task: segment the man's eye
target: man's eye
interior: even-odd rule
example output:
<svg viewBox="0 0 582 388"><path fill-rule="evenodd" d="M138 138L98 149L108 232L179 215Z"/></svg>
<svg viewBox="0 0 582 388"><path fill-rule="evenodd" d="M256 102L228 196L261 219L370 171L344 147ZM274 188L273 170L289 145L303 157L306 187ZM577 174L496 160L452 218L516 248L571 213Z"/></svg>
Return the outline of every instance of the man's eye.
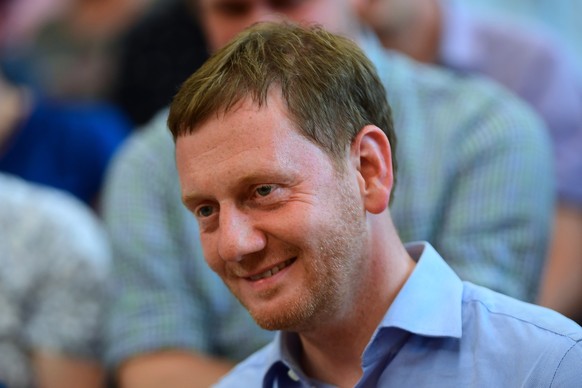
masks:
<svg viewBox="0 0 582 388"><path fill-rule="evenodd" d="M263 185L258 187L257 186L256 192L258 195L263 197L269 195L273 190L273 186L269 185Z"/></svg>
<svg viewBox="0 0 582 388"><path fill-rule="evenodd" d="M211 206L200 206L196 211L196 216L204 218L211 216L213 213L213 207Z"/></svg>

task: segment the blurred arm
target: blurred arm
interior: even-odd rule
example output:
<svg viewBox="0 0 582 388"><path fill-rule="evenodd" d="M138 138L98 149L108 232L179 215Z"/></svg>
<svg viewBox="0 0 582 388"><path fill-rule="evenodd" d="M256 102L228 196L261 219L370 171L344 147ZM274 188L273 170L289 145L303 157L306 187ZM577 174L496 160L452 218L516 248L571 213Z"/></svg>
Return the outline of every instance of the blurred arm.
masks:
<svg viewBox="0 0 582 388"><path fill-rule="evenodd" d="M76 388L80 387L87 388L100 388L104 387L104 372L100 365L96 362L78 359L74 359L44 351L38 351L33 356L33 366L36 376L36 385L40 388Z"/></svg>
<svg viewBox="0 0 582 388"><path fill-rule="evenodd" d="M121 388L156 388L164 386L175 388L188 388L207 387L218 380L232 368L233 364L227 361L190 352L175 350L167 350L135 357L122 364L118 373L118 379Z"/></svg>
<svg viewBox="0 0 582 388"><path fill-rule="evenodd" d="M557 211L555 222L553 239L549 257L546 265L538 302L540 304L558 311L567 316L576 319L582 319L582 209L560 204Z"/></svg>

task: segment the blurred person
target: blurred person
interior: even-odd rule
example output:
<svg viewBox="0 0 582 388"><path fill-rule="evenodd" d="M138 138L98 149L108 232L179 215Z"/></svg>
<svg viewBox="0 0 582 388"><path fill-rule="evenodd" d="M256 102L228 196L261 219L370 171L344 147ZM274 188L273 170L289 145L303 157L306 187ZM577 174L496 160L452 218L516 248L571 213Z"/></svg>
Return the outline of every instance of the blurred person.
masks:
<svg viewBox="0 0 582 388"><path fill-rule="evenodd" d="M26 0L22 1L6 0L0 0L1 5L3 21L0 25L0 46L8 45L13 46L26 44L38 34L38 30L42 24L58 15L66 6L69 0ZM10 14L10 17L5 16Z"/></svg>
<svg viewBox="0 0 582 388"><path fill-rule="evenodd" d="M176 160L183 202L197 220L206 263L216 272L262 328L279 331L273 342L245 360L215 386L220 387L282 387L341 386L345 387L470 386L544 386L577 387L582 379L582 327L550 310L519 301L460 280L428 242L403 244L390 217L389 204L397 170L392 151L397 143L385 90L371 63L354 42L318 29L307 30L288 24L270 23L253 26L216 54L182 86L171 104L168 125L175 140Z"/></svg>
<svg viewBox="0 0 582 388"><path fill-rule="evenodd" d="M31 183L0 172L0 293L0 382L11 388L41 387L46 388L82 388L103 387L104 373L101 363L103 308L106 278L108 274L110 255L109 245L101 224L93 213L83 204L65 192Z"/></svg>
<svg viewBox="0 0 582 388"><path fill-rule="evenodd" d="M115 81L118 63L117 45L120 37L128 27L132 25L155 0L19 0L13 1L8 13L5 32L6 36L3 43L2 63L5 71L17 82L25 84L54 98L70 98L97 101L108 99Z"/></svg>
<svg viewBox="0 0 582 388"><path fill-rule="evenodd" d="M97 210L103 180L106 169L113 155L132 129L130 122L119 110L105 104L87 103L49 99L42 95L34 93L30 88L12 83L0 73L0 142L0 171L17 175L29 181L43 184L67 191Z"/></svg>
<svg viewBox="0 0 582 388"><path fill-rule="evenodd" d="M104 103L91 102L52 98L26 84L21 84L0 69L0 171L10 173L31 181L55 187L67 191L91 206L97 209L104 172L112 156L132 129L131 122L117 109ZM16 7L15 3L9 0L3 0L0 4L0 27L14 17L10 7Z"/></svg>
<svg viewBox="0 0 582 388"><path fill-rule="evenodd" d="M580 252L582 252L581 240L582 232L582 207L579 201L570 200L559 207L554 227L554 238L552 244L550 257L552 261L545 272L539 302L543 305L550 306L582 323L582 260ZM577 68L582 72L582 2L575 0L554 1L480 0L474 0L466 3L480 12L485 13L497 19L503 19L509 22L529 25L539 28L544 27L571 50L577 63ZM573 151L579 159L580 149L579 145ZM576 179L581 180L579 174ZM579 139L576 144L581 144Z"/></svg>
<svg viewBox="0 0 582 388"><path fill-rule="evenodd" d="M196 16L196 10L192 0L173 0L162 2L154 7L137 23L129 29L120 42L120 58L117 76L111 98L132 120L136 126L142 126L152 119L157 112L167 106L183 81L204 62L208 55L205 41Z"/></svg>
<svg viewBox="0 0 582 388"><path fill-rule="evenodd" d="M547 124L552 141L557 181L558 207L555 219L554 238L538 301L571 317L582 318L582 258L580 241L582 234L582 72L578 69L565 48L541 31L514 24L509 24L479 15L465 3L459 4L449 0L358 0L359 15L373 27L385 47L403 52L418 60L443 66L460 73L476 73L483 74L499 82L529 103Z"/></svg>
<svg viewBox="0 0 582 388"><path fill-rule="evenodd" d="M461 277L523 299L532 300L535 296L546 250L553 196L550 150L543 125L529 108L502 89L480 78L464 77L414 62L394 52L383 49L375 37L364 29L354 12L351 0L276 1L200 0L198 13L210 50L219 49L245 27L260 20L280 18L276 12L305 23L315 22L357 41L377 68L392 105L399 141L398 155L400 168L392 216L403 241L426 240L435 245ZM231 368L233 362L243 358L271 338L272 334L260 330L216 275L205 265L201 251L197 223L181 204L172 140L165 125L167 112L163 111L141 131L132 136L117 156L108 175L104 203L104 213L114 252L112 285L113 298L107 328L107 361L118 377L122 387L174 386L208 386Z"/></svg>

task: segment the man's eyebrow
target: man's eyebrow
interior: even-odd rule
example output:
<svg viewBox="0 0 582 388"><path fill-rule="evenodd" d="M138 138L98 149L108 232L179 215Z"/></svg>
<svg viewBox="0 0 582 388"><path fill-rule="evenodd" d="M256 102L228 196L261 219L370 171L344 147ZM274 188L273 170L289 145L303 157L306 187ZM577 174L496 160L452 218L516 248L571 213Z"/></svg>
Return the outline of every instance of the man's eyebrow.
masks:
<svg viewBox="0 0 582 388"><path fill-rule="evenodd" d="M272 180L275 179L280 179L280 177L271 171L265 170L263 171L259 171L247 174L239 178L237 182L237 186L245 186L255 184L260 182L263 183L273 183Z"/></svg>
<svg viewBox="0 0 582 388"><path fill-rule="evenodd" d="M289 175L283 175L269 169L265 169L260 171L256 171L241 176L231 185L230 190L235 191L244 191L250 186L262 183L268 184L269 183L276 183L283 184L291 182L293 178ZM182 202L186 204L194 203L208 198L212 196L207 196L199 192L190 192L182 195Z"/></svg>
<svg viewBox="0 0 582 388"><path fill-rule="evenodd" d="M186 205L190 204L195 203L203 199L204 197L198 193L194 192L195 193L187 193L182 195L182 202Z"/></svg>
<svg viewBox="0 0 582 388"><path fill-rule="evenodd" d="M241 187L245 187L256 183L266 178L266 174L256 174L252 173L238 178L236 182L232 184L231 190L241 190ZM192 191L194 192L189 192L182 195L182 203L189 204L201 201L209 197L197 191Z"/></svg>

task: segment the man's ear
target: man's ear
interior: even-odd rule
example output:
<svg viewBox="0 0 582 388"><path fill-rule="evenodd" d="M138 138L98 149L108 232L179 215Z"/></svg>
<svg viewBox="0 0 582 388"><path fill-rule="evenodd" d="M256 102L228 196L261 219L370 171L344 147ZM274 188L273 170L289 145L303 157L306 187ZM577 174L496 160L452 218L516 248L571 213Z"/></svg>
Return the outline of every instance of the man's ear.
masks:
<svg viewBox="0 0 582 388"><path fill-rule="evenodd" d="M352 142L350 152L351 163L357 169L360 192L362 196L366 210L374 214L378 214L384 211L388 207L393 184L392 155L390 144L388 139L381 129L372 125L368 125L363 127Z"/></svg>

